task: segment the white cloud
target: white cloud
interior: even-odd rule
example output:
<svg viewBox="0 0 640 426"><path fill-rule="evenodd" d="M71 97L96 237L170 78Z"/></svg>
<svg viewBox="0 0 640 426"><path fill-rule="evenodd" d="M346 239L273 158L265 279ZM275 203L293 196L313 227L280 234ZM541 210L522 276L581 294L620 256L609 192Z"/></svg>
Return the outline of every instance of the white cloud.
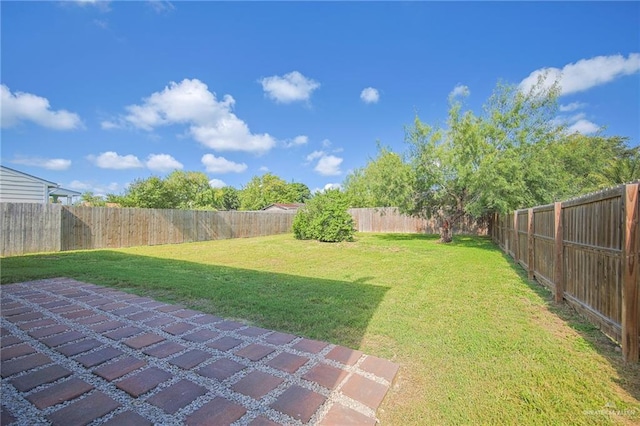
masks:
<svg viewBox="0 0 640 426"><path fill-rule="evenodd" d="M634 74L640 72L640 53L632 53L626 58L622 55L599 56L588 59L582 59L574 63L566 65L561 69L552 67L538 69L534 71L520 83L519 88L526 93L537 83L539 78L543 78L543 88L549 88L558 79L561 93L563 95L584 91L597 86L605 84L623 76Z"/></svg>
<svg viewBox="0 0 640 426"><path fill-rule="evenodd" d="M222 188L228 185L223 181L219 179L211 179L209 182L210 186L213 188Z"/></svg>
<svg viewBox="0 0 640 426"><path fill-rule="evenodd" d="M587 104L586 103L576 102L572 102L572 103L565 105L560 105L558 109L562 112L569 112L581 109L587 106Z"/></svg>
<svg viewBox="0 0 640 426"><path fill-rule="evenodd" d="M31 121L41 126L56 130L70 130L82 127L82 123L78 115L65 110L51 110L48 99L28 93L20 92L16 92L12 94L10 90L6 85L2 84L0 87L0 103L2 107L0 110L1 118L0 122L2 128L6 128L14 126L18 124L22 121Z"/></svg>
<svg viewBox="0 0 640 426"><path fill-rule="evenodd" d="M325 155L325 152L323 151L315 151L308 155L307 154L306 160L308 164L316 159L320 158Z"/></svg>
<svg viewBox="0 0 640 426"><path fill-rule="evenodd" d="M11 163L16 164L45 168L45 169L59 171L63 170L67 170L71 165L71 160L65 159L50 159L38 157L23 157L19 156L11 161Z"/></svg>
<svg viewBox="0 0 640 426"><path fill-rule="evenodd" d="M342 185L339 183L329 183L325 185L323 189L325 191L333 189L342 189Z"/></svg>
<svg viewBox="0 0 640 426"><path fill-rule="evenodd" d="M148 0L147 3L157 14L167 13L175 9L175 7L170 1L164 0Z"/></svg>
<svg viewBox="0 0 640 426"><path fill-rule="evenodd" d="M104 196L110 193L118 193L123 188L117 183L113 182L107 185L95 184L91 182L85 182L77 180L74 180L68 185L69 189L75 190L81 192L91 192L95 195L99 195Z"/></svg>
<svg viewBox="0 0 640 426"><path fill-rule="evenodd" d="M88 5L93 6L100 10L102 12L110 12L110 0L74 0L68 3L76 4L83 7Z"/></svg>
<svg viewBox="0 0 640 426"><path fill-rule="evenodd" d="M108 22L105 20L95 19L92 21L94 25L102 29L107 29L108 27Z"/></svg>
<svg viewBox="0 0 640 426"><path fill-rule="evenodd" d="M330 140L329 139L325 139L321 141L323 148L329 148L332 144Z"/></svg>
<svg viewBox="0 0 640 426"><path fill-rule="evenodd" d="M222 100L218 100L215 93L209 91L207 85L196 79L186 79L179 83L172 82L160 92L156 92L147 98L139 105L131 105L126 108L128 112L120 121L151 132L156 127L179 124L183 124L188 126L187 134L203 145L217 151L242 151L258 154L265 153L275 146L276 142L269 134L252 134L247 124L236 116L232 111L235 101L231 95L225 95ZM122 125L110 121L106 121L102 123L102 128L114 128Z"/></svg>
<svg viewBox="0 0 640 426"><path fill-rule="evenodd" d="M451 92L450 95L452 97L462 96L462 97L470 95L470 91L467 85L457 84Z"/></svg>
<svg viewBox="0 0 640 426"><path fill-rule="evenodd" d="M179 169L183 169L183 164L178 161L170 155L166 154L151 154L147 159L146 164L147 168L151 170L161 172L165 172L174 170Z"/></svg>
<svg viewBox="0 0 640 426"><path fill-rule="evenodd" d="M112 151L108 151L96 156L90 155L86 158L100 168L121 170L135 168L140 168L144 167L143 163L134 155L128 155L122 156Z"/></svg>
<svg viewBox="0 0 640 426"><path fill-rule="evenodd" d="M112 121L106 120L101 122L101 128L105 130L107 130L116 129L122 127L117 123Z"/></svg>
<svg viewBox="0 0 640 426"><path fill-rule="evenodd" d="M286 149L287 148L304 145L308 143L308 136L304 135L299 135L294 138L294 139L286 141L285 141L284 145Z"/></svg>
<svg viewBox="0 0 640 426"><path fill-rule="evenodd" d="M564 125L567 133L572 134L572 133L591 134L598 132L602 128L586 118L586 114L583 112L569 116L560 116L556 117L553 121L555 125Z"/></svg>
<svg viewBox="0 0 640 426"><path fill-rule="evenodd" d="M339 183L328 183L322 188L315 188L311 193L324 192L328 190L335 189L341 190L342 189L342 185Z"/></svg>
<svg viewBox="0 0 640 426"><path fill-rule="evenodd" d="M297 101L308 101L313 91L320 87L320 83L312 79L306 77L296 70L283 76L272 76L264 78L259 81L268 97L280 103L291 103Z"/></svg>
<svg viewBox="0 0 640 426"><path fill-rule="evenodd" d="M378 90L372 87L368 87L364 89L363 89L360 95L361 100L366 103L370 104L371 103L377 103L379 100L379 94Z"/></svg>
<svg viewBox="0 0 640 426"><path fill-rule="evenodd" d="M343 161L343 159L332 155L322 156L319 160L314 170L320 174L324 176L332 176L341 174L340 165Z"/></svg>
<svg viewBox="0 0 640 426"><path fill-rule="evenodd" d="M223 157L217 157L212 154L205 154L201 159L201 161L206 168L207 172L220 174L225 173L231 173L229 172L239 173L243 172L247 169L247 165L244 163L236 163L227 159Z"/></svg>
<svg viewBox="0 0 640 426"><path fill-rule="evenodd" d="M261 166L259 169L259 171L264 172L268 172L269 170L269 168L265 166Z"/></svg>
<svg viewBox="0 0 640 426"><path fill-rule="evenodd" d="M599 126L592 122L586 119L580 119L571 124L567 129L569 133L572 133L591 134L596 133L600 128Z"/></svg>

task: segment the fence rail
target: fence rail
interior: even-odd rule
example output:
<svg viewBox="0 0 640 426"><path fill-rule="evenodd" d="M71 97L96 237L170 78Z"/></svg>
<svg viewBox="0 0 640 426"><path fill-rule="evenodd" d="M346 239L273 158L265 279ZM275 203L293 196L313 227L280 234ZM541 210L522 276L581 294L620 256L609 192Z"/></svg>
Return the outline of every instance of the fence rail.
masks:
<svg viewBox="0 0 640 426"><path fill-rule="evenodd" d="M528 272L530 278L534 278L551 290L558 302L565 300L594 323L605 333L622 345L625 360L638 362L640 350L640 289L637 270L639 260L638 199L639 184L634 183L563 202L516 211L505 215L495 215L492 220L491 237L497 244Z"/></svg>
<svg viewBox="0 0 640 426"><path fill-rule="evenodd" d="M358 208L348 209L355 221L357 231L362 232L399 233L417 233L436 234L440 233L440 225L436 219L424 219L401 214L397 208L393 207L386 207L382 208ZM454 234L475 235L488 235L488 224L482 221L478 221L466 216L452 225Z"/></svg>
<svg viewBox="0 0 640 426"><path fill-rule="evenodd" d="M11 256L37 252L51 252L82 249L115 248L147 245L170 244L244 237L262 236L290 232L294 214L290 212L198 211L183 210L62 206L57 204L13 203L0 203L1 231L0 256Z"/></svg>
<svg viewBox="0 0 640 426"><path fill-rule="evenodd" d="M1 234L0 243L0 256L12 256L30 253L167 244L269 235L290 232L295 211L207 211L69 206L54 204L16 203L0 203ZM397 208L349 209L356 222L356 229L360 232L411 233L439 233L439 228L436 221L416 218L400 214ZM487 224L464 218L454 225L454 232L460 234L487 235Z"/></svg>

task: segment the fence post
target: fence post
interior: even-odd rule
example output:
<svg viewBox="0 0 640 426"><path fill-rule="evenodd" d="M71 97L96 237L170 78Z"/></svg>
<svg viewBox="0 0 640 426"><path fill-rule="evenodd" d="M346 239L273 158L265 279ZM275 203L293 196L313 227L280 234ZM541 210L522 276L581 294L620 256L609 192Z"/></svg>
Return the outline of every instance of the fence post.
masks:
<svg viewBox="0 0 640 426"><path fill-rule="evenodd" d="M639 362L639 331L638 324L639 318L637 258L638 254L637 240L638 236L638 194L639 184L627 184L625 188L624 209L625 225L624 232L623 261L622 300L622 349L623 357L626 362Z"/></svg>
<svg viewBox="0 0 640 426"><path fill-rule="evenodd" d="M563 243L562 205L561 201L554 203L555 252L554 267L555 300L556 303L561 303L564 295L564 274Z"/></svg>
<svg viewBox="0 0 640 426"><path fill-rule="evenodd" d="M528 240L527 246L528 248L528 258L527 262L528 266L528 277L531 281L534 277L534 219L533 221L534 215L533 208L528 209L528 226L527 230Z"/></svg>
<svg viewBox="0 0 640 426"><path fill-rule="evenodd" d="M516 265L519 261L519 242L518 219L518 210L514 211L513 228L513 251L514 255L513 255Z"/></svg>

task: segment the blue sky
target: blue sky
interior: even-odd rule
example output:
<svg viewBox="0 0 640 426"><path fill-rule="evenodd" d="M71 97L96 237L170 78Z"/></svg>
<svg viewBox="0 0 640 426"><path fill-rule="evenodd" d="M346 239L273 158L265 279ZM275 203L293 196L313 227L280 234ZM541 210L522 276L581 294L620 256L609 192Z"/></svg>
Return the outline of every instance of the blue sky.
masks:
<svg viewBox="0 0 640 426"><path fill-rule="evenodd" d="M446 3L345 3L89 2L1 2L2 164L82 192L121 193L133 179L167 175L174 169L206 172L214 185L244 186L253 176L269 171L288 181L304 182L313 190L342 182L349 171L362 166L377 153L377 141L400 153L405 149L404 130L417 113L428 124L445 124L449 93L467 91L467 106L478 113L499 80L526 87L528 81L544 70L561 79L560 117L575 132L628 136L632 146L640 144L640 2Z"/></svg>

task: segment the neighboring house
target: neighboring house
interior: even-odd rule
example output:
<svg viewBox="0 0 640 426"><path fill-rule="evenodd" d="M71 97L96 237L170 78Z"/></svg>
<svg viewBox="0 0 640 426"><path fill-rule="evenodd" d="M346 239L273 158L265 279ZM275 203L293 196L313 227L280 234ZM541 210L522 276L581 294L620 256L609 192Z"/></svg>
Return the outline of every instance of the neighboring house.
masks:
<svg viewBox="0 0 640 426"><path fill-rule="evenodd" d="M274 203L262 209L264 211L296 211L301 207L305 205L302 203Z"/></svg>
<svg viewBox="0 0 640 426"><path fill-rule="evenodd" d="M54 202L65 200L67 205L73 203L73 197L79 197L82 193L62 188L56 183L49 181L0 165L0 202L33 203L49 203L53 199Z"/></svg>

